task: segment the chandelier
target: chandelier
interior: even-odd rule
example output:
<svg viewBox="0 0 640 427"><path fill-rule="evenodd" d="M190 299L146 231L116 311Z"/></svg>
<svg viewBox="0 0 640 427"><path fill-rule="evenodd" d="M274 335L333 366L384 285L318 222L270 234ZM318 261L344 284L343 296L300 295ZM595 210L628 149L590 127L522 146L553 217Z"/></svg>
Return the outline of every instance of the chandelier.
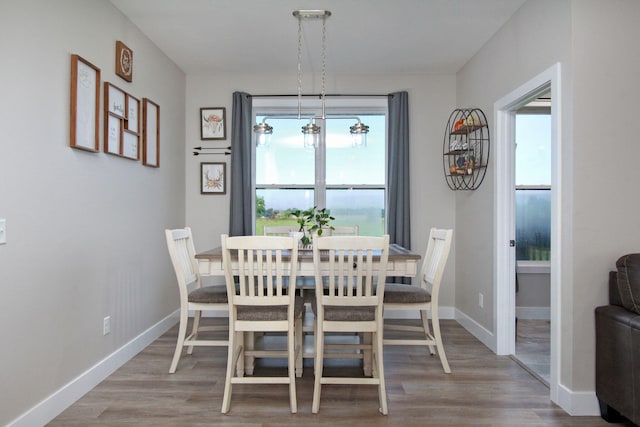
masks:
<svg viewBox="0 0 640 427"><path fill-rule="evenodd" d="M269 119L308 119L308 123L301 128L304 139L304 146L310 148L317 148L320 136L321 128L315 121L334 118L358 120L355 124L349 128L352 136L353 146L360 147L366 146L366 136L369 131L369 127L362 123L359 117L355 116L327 115L325 111L326 62L326 19L331 16L331 12L327 10L295 10L292 15L297 19L298 23L297 66L297 115L289 115L265 116L260 124L255 124L253 128L258 146L267 145L269 137L273 134L273 127L266 122ZM322 19L322 43L321 58L322 62L321 77L321 115L302 115L302 21Z"/></svg>

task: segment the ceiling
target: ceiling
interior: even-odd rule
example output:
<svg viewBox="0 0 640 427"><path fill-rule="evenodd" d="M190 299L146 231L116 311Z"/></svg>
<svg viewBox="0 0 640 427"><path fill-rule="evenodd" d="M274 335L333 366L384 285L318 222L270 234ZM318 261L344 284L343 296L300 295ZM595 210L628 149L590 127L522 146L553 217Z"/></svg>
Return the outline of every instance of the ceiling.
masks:
<svg viewBox="0 0 640 427"><path fill-rule="evenodd" d="M297 21L291 13L299 9L325 9L333 12L326 22L326 73L456 73L513 14L526 0L239 0L110 0L128 18L186 73L251 72L258 70L266 73L295 72L297 60ZM321 70L321 20L303 22L303 71Z"/></svg>

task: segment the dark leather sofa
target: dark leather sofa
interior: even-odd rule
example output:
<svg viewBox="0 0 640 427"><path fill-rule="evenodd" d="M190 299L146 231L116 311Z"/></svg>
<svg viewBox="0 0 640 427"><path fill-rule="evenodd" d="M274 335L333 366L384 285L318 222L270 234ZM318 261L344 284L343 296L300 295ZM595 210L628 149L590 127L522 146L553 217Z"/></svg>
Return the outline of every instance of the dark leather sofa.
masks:
<svg viewBox="0 0 640 427"><path fill-rule="evenodd" d="M616 263L617 271L611 271L609 277L609 305L597 307L595 311L596 323L596 394L599 401L602 418L610 422L621 421L620 414L635 424L640 424L640 254L631 254L621 257Z"/></svg>

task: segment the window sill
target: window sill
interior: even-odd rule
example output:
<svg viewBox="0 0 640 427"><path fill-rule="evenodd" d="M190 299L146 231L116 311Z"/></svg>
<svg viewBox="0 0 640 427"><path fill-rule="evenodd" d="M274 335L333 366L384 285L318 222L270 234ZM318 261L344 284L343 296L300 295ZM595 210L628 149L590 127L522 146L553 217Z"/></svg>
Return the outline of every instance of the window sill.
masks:
<svg viewBox="0 0 640 427"><path fill-rule="evenodd" d="M550 261L525 261L521 260L517 262L516 273L521 274L550 274Z"/></svg>

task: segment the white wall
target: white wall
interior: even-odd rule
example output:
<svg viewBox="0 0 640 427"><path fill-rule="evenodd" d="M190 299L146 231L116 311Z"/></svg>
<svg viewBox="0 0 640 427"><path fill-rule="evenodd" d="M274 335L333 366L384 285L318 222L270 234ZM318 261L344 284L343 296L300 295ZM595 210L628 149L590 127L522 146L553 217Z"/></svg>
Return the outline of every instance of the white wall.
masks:
<svg viewBox="0 0 640 427"><path fill-rule="evenodd" d="M568 365L572 389L593 390L595 373L595 337L594 308L607 303L608 270L615 269L615 261L624 254L640 251L640 223L638 219L640 200L637 196L640 182L640 169L633 166L640 155L640 145L633 129L639 114L640 87L637 83L640 73L640 57L637 53L640 34L637 19L640 15L640 2L633 0L596 1L572 1L573 54L574 115L573 137L574 143L573 244L574 248L573 277L573 315L574 333L572 339L574 354Z"/></svg>
<svg viewBox="0 0 640 427"><path fill-rule="evenodd" d="M327 69L327 93L366 94L385 94L402 90L408 90L410 107L412 227L412 249L422 255L426 249L426 240L431 226L455 228L454 213L454 193L448 189L443 175L442 154L442 140L447 119L455 105L455 78L451 75L334 75ZM244 74L216 75L188 75L186 109L187 167L186 176L187 222L198 236L197 249L201 250L219 245L220 234L228 232L229 222L229 196L204 196L199 194L199 164L203 161L230 161L227 156L192 156L192 147L201 145L214 146L227 146L230 142L230 121L227 125L228 133L227 141L217 142L200 141L198 114L201 107L214 106L225 106L231 116L232 93L237 90L256 95L279 94L295 94L298 88L294 68L291 75L265 75L257 71ZM443 280L442 305L453 306L455 293L454 282L455 255L453 250ZM319 93L320 87L311 87L311 77L305 76L303 83L307 93Z"/></svg>
<svg viewBox="0 0 640 427"><path fill-rule="evenodd" d="M178 308L177 288L167 254L163 228L184 225L184 123L185 75L106 0L26 0L22 1L0 0L0 51L2 55L0 118L0 218L6 218L8 243L0 246L0 339L2 343L0 379L0 426L8 423ZM83 152L69 147L70 54L77 53L101 69L103 81L109 81L138 98L148 97L160 105L160 169L143 167L141 163L100 153ZM115 40L123 40L134 52L133 84L114 75ZM111 316L112 333L102 336L103 317Z"/></svg>
<svg viewBox="0 0 640 427"><path fill-rule="evenodd" d="M640 88L636 83L640 70L640 59L629 52L636 52L640 31L634 21L640 14L640 3L630 0L603 1L599 0L529 0L457 75L457 103L461 106L474 105L484 109L493 124L493 103L557 62L562 64L562 181L563 235L561 294L560 384L573 393L594 392L595 348L594 307L606 303L608 271L613 268L618 257L628 252L637 252L640 233L637 218L640 202L636 196L640 170L632 166L640 151L627 125L637 122L637 103L640 96ZM493 250L479 251L477 245L462 246L460 239L473 235L486 244L493 239L493 196L494 170L490 166L487 181L476 193L459 195L456 202L456 221L459 231L456 270L456 307L492 332L495 307L486 304L488 294L493 295ZM485 307L482 311L476 304L478 292L485 292Z"/></svg>

